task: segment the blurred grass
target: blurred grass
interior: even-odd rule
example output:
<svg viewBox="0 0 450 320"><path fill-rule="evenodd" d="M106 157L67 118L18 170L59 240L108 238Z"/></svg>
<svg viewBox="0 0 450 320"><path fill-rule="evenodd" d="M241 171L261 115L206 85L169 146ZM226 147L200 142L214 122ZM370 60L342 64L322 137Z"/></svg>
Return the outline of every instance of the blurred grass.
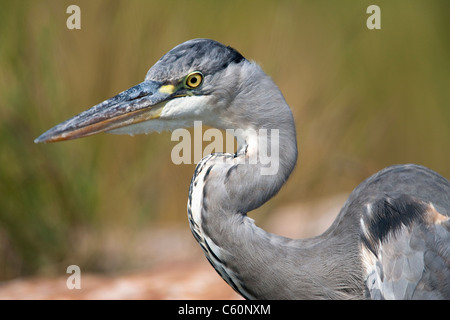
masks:
<svg viewBox="0 0 450 320"><path fill-rule="evenodd" d="M450 178L450 42L448 38L450 2L442 1L231 1L62 1L1 1L0 27L0 280L35 274L63 273L68 264L79 264L83 270L102 271L130 267L126 256L110 262L103 247L105 237L111 233L126 240L132 234L161 223L185 222L187 192L194 165L175 166L170 161L170 150L176 143L170 141L170 133L136 137L104 135L59 144L35 145L33 139L57 123L143 80L147 69L169 49L186 40L199 37L212 38L237 48L243 55L258 62L280 87L293 110L296 120L300 151L298 166L282 192L254 215L263 217L282 204L350 191L365 178L383 167L398 163L420 163ZM365 26L367 5L376 3L382 8L382 30L370 31ZM80 5L82 30L66 29L66 8L71 4Z"/></svg>

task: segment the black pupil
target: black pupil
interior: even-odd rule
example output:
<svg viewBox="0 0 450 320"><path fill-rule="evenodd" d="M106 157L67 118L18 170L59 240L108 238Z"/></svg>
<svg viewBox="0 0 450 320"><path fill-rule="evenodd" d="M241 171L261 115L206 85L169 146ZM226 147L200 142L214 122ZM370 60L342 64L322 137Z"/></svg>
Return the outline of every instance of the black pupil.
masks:
<svg viewBox="0 0 450 320"><path fill-rule="evenodd" d="M194 84L197 82L197 77L192 77L191 79L191 83Z"/></svg>

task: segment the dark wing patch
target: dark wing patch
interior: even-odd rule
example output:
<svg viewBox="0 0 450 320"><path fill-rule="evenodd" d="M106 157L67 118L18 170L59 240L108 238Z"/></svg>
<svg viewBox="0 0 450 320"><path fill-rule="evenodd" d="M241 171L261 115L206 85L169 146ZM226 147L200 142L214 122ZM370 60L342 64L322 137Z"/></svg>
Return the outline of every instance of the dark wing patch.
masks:
<svg viewBox="0 0 450 320"><path fill-rule="evenodd" d="M416 200L410 196L401 194L393 197L388 195L383 199L377 201L369 205L366 213L362 218L362 222L366 230L361 237L364 244L376 255L379 245L390 235L395 235L401 228L403 226L409 227L415 222L423 222L424 218L424 214L427 210L428 206L424 203Z"/></svg>
<svg viewBox="0 0 450 320"><path fill-rule="evenodd" d="M362 260L366 268L366 297L374 299L450 299L450 222L449 218L439 213L432 204L424 202L406 195L392 196L386 195L385 198L368 205L367 210L361 219Z"/></svg>

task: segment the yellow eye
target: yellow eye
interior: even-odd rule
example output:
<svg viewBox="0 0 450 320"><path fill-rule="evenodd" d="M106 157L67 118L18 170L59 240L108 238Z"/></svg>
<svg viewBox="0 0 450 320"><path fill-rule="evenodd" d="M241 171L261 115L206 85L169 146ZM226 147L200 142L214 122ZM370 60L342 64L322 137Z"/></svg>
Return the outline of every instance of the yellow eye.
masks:
<svg viewBox="0 0 450 320"><path fill-rule="evenodd" d="M191 73L185 78L185 83L184 81L185 86L191 89L192 89L196 88L200 86L203 80L203 76L200 72L196 71Z"/></svg>

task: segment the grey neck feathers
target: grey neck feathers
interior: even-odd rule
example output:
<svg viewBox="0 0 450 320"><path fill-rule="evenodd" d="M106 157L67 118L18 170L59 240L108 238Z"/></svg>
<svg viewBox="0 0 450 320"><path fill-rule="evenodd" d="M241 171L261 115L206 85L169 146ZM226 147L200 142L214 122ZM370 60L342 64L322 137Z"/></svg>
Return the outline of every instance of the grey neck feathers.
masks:
<svg viewBox="0 0 450 320"><path fill-rule="evenodd" d="M289 241L289 239L270 234L255 226L252 219L247 217L246 213L262 205L276 194L288 178L295 165L297 157L297 147L294 121L290 110L280 92L276 89L276 94L269 97L261 95L261 101L252 108L256 114L248 119L232 122L246 124L245 128L234 128L239 144L237 154L215 154L205 157L197 166L189 192L188 213L191 230L204 251L207 258L223 278L237 291L247 298L257 297L261 295L245 285L242 277L250 272L245 266L231 265L230 260L248 261L255 258L255 263L262 267L265 259L264 254L278 251L265 245L273 240L277 242ZM242 97L235 97L234 102L226 112L236 117L247 116L238 112L239 104L246 102ZM254 245L256 241L261 248L254 251L263 254L259 257L251 257L251 249ZM274 85L268 76L266 85ZM223 124L213 124L217 127L227 129ZM264 93L264 86L259 85L260 90Z"/></svg>
<svg viewBox="0 0 450 320"><path fill-rule="evenodd" d="M215 154L205 157L197 166L189 191L188 212L190 226L194 236L201 246L207 258L219 274L238 292L246 298L270 299L315 298L325 297L336 298L351 298L355 292L342 292L322 285L322 283L342 285L342 279L332 275L333 265L325 266L323 271L316 270L310 265L319 265L331 255L338 252L339 241L330 245L321 237L302 240L294 240L269 233L256 226L251 218L247 217L246 213L262 205L276 194L287 180L295 165L297 157L297 150L295 128L291 112L280 92L273 89L274 83L267 76L262 83L252 84L249 78L247 85L252 96L261 98L256 104L242 109L254 111L251 115L240 113L239 106L246 103L245 94L235 97L221 119L226 119L221 123L210 124L225 130L227 124L239 123L248 125L236 136L241 143L237 154ZM261 144L255 136L261 128L270 131L264 147L271 149L271 163L261 156ZM341 258L334 259L339 263L346 257L343 253ZM287 269L292 273L289 277L284 276ZM276 172L267 172L271 166ZM272 92L269 97L264 92ZM255 72L261 72L256 67Z"/></svg>

